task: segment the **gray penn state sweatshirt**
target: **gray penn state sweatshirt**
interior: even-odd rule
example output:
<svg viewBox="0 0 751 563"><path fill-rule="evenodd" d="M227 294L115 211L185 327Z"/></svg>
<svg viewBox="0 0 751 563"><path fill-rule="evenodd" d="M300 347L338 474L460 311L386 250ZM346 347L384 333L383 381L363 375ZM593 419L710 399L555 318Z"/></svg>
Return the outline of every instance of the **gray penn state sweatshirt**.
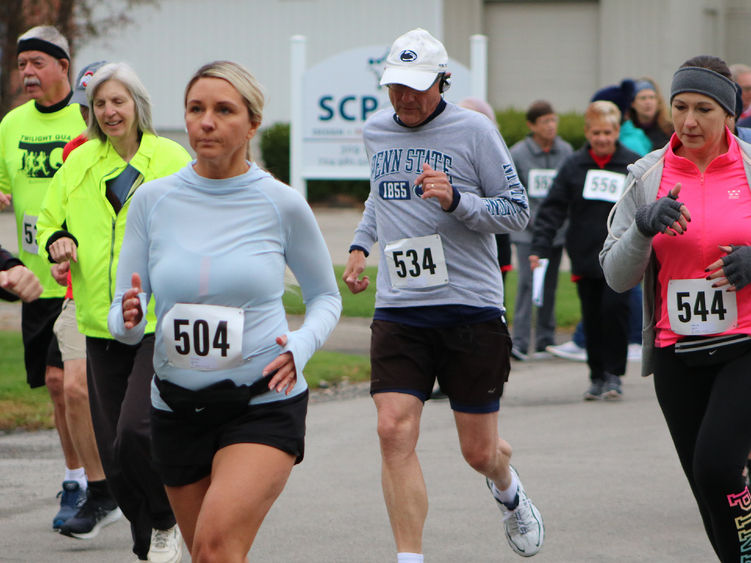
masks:
<svg viewBox="0 0 751 563"><path fill-rule="evenodd" d="M381 110L369 118L363 129L364 142L371 168L370 193L352 243L369 251L377 240L382 250L394 241L436 234L440 236L448 277L448 283L426 287L393 287L387 261L396 261L402 272L414 272L431 265L424 255L391 255L381 252L377 281L376 308L451 305L503 308L503 285L498 263L494 234L523 230L530 219L526 192L518 177L504 140L494 124L482 114L447 103L443 111L424 124L410 129L396 122L392 109ZM453 187L461 195L458 204L451 212L444 211L435 197L424 200L419 197L421 190L413 184L423 170L423 163L446 173Z"/></svg>

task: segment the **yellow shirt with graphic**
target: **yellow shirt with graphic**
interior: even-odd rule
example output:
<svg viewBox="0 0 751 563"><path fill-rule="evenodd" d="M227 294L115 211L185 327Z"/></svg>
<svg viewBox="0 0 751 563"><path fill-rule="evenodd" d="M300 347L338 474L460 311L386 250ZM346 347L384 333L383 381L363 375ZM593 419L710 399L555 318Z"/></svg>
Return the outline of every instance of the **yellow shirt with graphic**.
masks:
<svg viewBox="0 0 751 563"><path fill-rule="evenodd" d="M50 274L50 263L37 254L36 223L40 208L50 182L62 163L63 148L68 141L80 134L85 127L78 104L72 104L50 113L39 111L32 100L8 113L0 123L0 191L12 194L12 201L15 213L18 233L19 258L39 277L44 289L42 298L61 297L65 295L66 288L57 284Z"/></svg>

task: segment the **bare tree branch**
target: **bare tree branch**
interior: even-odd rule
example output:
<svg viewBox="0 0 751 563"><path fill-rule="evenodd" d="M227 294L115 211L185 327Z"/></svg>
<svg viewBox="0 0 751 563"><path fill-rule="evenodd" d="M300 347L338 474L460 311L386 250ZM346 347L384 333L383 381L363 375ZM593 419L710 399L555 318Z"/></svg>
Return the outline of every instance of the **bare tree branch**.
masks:
<svg viewBox="0 0 751 563"><path fill-rule="evenodd" d="M158 6L160 0L1 0L0 5L0 118L12 108L25 101L21 96L20 80L16 68L16 43L18 36L35 25L55 25L68 40L70 44L72 57L77 47L89 40L105 35L115 29L120 29L134 23L130 15L134 7L141 5Z"/></svg>

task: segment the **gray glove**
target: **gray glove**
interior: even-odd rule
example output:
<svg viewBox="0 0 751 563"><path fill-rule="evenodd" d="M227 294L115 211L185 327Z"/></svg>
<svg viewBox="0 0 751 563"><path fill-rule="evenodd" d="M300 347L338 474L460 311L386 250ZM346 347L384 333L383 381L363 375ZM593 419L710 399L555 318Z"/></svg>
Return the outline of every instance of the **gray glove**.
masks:
<svg viewBox="0 0 751 563"><path fill-rule="evenodd" d="M751 283L751 246L739 246L731 245L732 251L722 258L725 276L729 282L739 290Z"/></svg>
<svg viewBox="0 0 751 563"><path fill-rule="evenodd" d="M635 220L638 230L647 237L652 237L659 233L665 232L666 229L681 217L680 209L683 204L673 199L670 195L659 199L647 205L642 206L638 208L635 214Z"/></svg>

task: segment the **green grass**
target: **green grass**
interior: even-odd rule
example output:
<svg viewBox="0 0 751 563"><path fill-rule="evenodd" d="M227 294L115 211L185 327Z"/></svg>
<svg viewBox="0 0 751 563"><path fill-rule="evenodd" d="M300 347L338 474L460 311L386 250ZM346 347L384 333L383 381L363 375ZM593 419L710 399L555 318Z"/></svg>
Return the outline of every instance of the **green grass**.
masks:
<svg viewBox="0 0 751 563"><path fill-rule="evenodd" d="M23 346L20 332L0 331L0 388L0 431L22 428L31 430L52 427L52 409L49 395L45 387L30 389L26 382L26 376L23 361Z"/></svg>
<svg viewBox="0 0 751 563"><path fill-rule="evenodd" d="M0 431L6 431L20 428L30 430L53 427L51 402L46 388L30 389L27 384L23 362L23 349L20 332L0 331ZM312 390L318 387L322 380L331 385L346 381L354 382L367 380L371 371L367 356L343 354L322 350L312 357L305 369L306 378ZM343 301L343 316L356 317L371 317L374 310L376 267L366 268L366 274L372 279L368 290L357 295L352 295L340 279L344 268L338 265L335 269ZM557 325L564 330L573 328L580 316L578 299L575 286L570 280L570 273L561 272L556 303ZM517 271L512 271L507 275L505 288L508 322L513 323L513 297L516 291ZM285 306L289 314L304 314L304 307L300 293L293 288L284 295Z"/></svg>

